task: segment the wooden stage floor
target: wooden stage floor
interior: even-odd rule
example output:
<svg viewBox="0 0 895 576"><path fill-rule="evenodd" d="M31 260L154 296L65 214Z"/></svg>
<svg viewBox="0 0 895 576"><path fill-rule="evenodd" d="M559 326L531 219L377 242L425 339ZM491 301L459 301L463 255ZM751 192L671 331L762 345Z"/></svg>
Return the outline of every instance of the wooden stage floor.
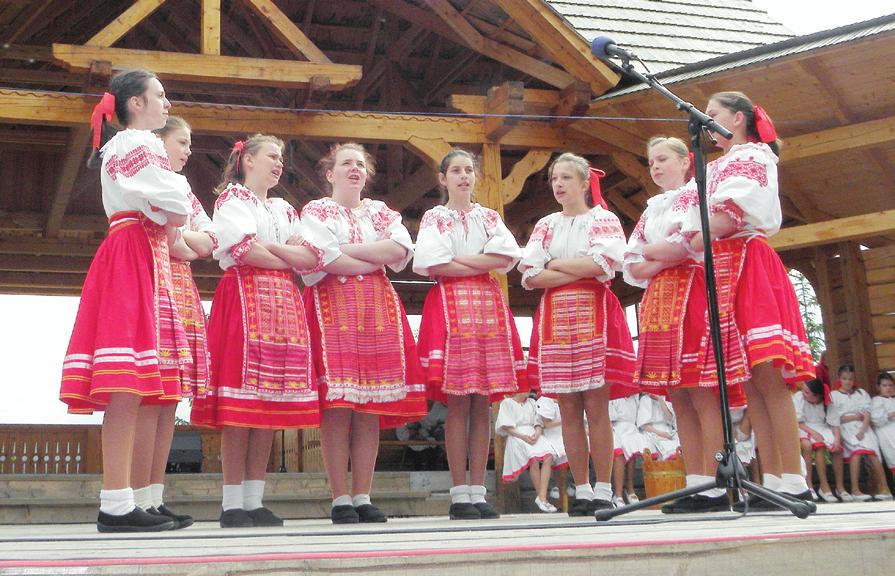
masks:
<svg viewBox="0 0 895 576"><path fill-rule="evenodd" d="M716 575L735 570L736 574L854 576L891 574L895 555L895 502L867 503L819 505L817 513L802 521L784 512L751 513L745 517L732 513L667 517L656 511L640 511L599 524L589 518L569 518L564 515L508 515L498 520L471 523L450 521L443 517L393 519L381 525L334 526L323 520L289 520L283 528L222 530L213 523L200 523L183 530L152 535L98 535L93 525L0 525L0 575L133 574L211 576L310 574L469 575L487 574L566 575L592 574L631 575Z"/></svg>

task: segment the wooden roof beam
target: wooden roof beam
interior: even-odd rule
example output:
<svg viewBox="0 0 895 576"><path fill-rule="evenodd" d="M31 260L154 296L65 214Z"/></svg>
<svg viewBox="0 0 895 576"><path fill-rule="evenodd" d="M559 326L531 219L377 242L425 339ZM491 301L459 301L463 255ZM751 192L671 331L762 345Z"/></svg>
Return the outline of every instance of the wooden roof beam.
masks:
<svg viewBox="0 0 895 576"><path fill-rule="evenodd" d="M592 54L588 43L543 0L495 0L497 4L521 27L533 38L536 44L543 47L554 61L558 63L573 76L582 80L589 85L594 94L602 94L617 84L620 77Z"/></svg>
<svg viewBox="0 0 895 576"><path fill-rule="evenodd" d="M320 76L329 77L332 90L340 90L350 87L360 80L362 73L360 66L337 64L303 62L214 55L194 54L93 47L62 44L53 44L53 53L56 60L70 70L80 71L88 69L93 60L110 60L116 68L146 68L158 73L161 77L182 80L218 82L225 81L235 84L291 88L308 86L314 77Z"/></svg>
<svg viewBox="0 0 895 576"><path fill-rule="evenodd" d="M407 142L414 138L425 140L439 140L460 145L475 145L485 142L484 121L474 118L448 118L440 116L388 114L335 111L304 113L283 109L271 109L246 106L174 102L174 112L188 120L196 134L231 135L259 132L317 140L355 139L366 142ZM70 126L86 123L97 98L71 94L36 93L24 90L0 89L0 123ZM583 154L606 154L611 148L604 143L576 132L563 131L542 122L518 122L500 141L504 148L524 148L574 149Z"/></svg>
<svg viewBox="0 0 895 576"><path fill-rule="evenodd" d="M294 54L307 58L310 62L319 63L331 63L330 59L312 42L304 32L295 25L287 15L270 0L247 0L249 5L269 26L274 32L276 36L288 46Z"/></svg>
<svg viewBox="0 0 895 576"><path fill-rule="evenodd" d="M549 149L532 149L527 152L525 156L514 164L509 174L503 180L501 187L502 198L504 205L512 203L520 194L525 183L530 176L542 170L550 159L552 157L553 151Z"/></svg>
<svg viewBox="0 0 895 576"><path fill-rule="evenodd" d="M658 191L649 173L649 168L641 163L637 155L626 152L612 152L611 157L612 163L623 173L640 184L641 188L651 196Z"/></svg>
<svg viewBox="0 0 895 576"><path fill-rule="evenodd" d="M519 118L510 116L518 116L524 113L523 93L524 85L520 82L506 82L498 86L490 88L485 101L485 115L484 122L486 139L494 142L498 141L518 123Z"/></svg>
<svg viewBox="0 0 895 576"><path fill-rule="evenodd" d="M774 236L770 238L769 242L776 250L781 251L828 244L875 236L881 236L895 232L895 209L878 212L842 218L787 228L783 229Z"/></svg>
<svg viewBox="0 0 895 576"><path fill-rule="evenodd" d="M200 39L201 53L208 55L220 55L221 51L221 11L220 0L201 0L201 32Z"/></svg>
<svg viewBox="0 0 895 576"><path fill-rule="evenodd" d="M501 63L558 88L564 88L575 81L574 77L564 70L557 68L506 45L484 36L466 20L466 18L453 7L448 0L429 0L429 4L449 27L461 38L466 46L479 53Z"/></svg>
<svg viewBox="0 0 895 576"><path fill-rule="evenodd" d="M781 162L788 162L850 150L858 150L888 144L895 140L895 115L884 118L848 125L790 137L786 139L785 144L781 151Z"/></svg>
<svg viewBox="0 0 895 576"><path fill-rule="evenodd" d="M131 6L104 28L86 42L86 46L101 47L110 47L132 29L140 22L151 14L167 0L136 0ZM109 60L107 58L96 58L101 59Z"/></svg>

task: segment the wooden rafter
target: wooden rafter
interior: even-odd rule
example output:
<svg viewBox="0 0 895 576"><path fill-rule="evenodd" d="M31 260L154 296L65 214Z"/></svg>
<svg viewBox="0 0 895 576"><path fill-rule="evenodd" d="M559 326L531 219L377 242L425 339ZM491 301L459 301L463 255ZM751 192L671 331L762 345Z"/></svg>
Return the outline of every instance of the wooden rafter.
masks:
<svg viewBox="0 0 895 576"><path fill-rule="evenodd" d="M506 82L498 86L490 88L485 101L485 116L484 121L486 138L490 141L495 142L499 141L503 135L510 131L514 125L519 122L518 116L524 113L523 93L524 87L521 82Z"/></svg>
<svg viewBox="0 0 895 576"><path fill-rule="evenodd" d="M770 239L770 244L777 250L789 250L875 236L881 236L895 232L895 210L884 211L842 218L787 228L783 229Z"/></svg>
<svg viewBox="0 0 895 576"><path fill-rule="evenodd" d="M526 181L529 177L543 169L552 156L553 151L548 149L532 149L527 152L525 156L514 164L507 177L503 179L501 189L503 205L510 204L519 196Z"/></svg>
<svg viewBox="0 0 895 576"><path fill-rule="evenodd" d="M200 37L201 53L208 55L220 55L221 51L221 13L220 0L202 0L201 7L201 32Z"/></svg>
<svg viewBox="0 0 895 576"><path fill-rule="evenodd" d="M611 155L612 162L620 171L640 184L641 188L651 195L657 191L657 189L650 176L648 167L644 166L640 161L636 155L626 152L613 152Z"/></svg>
<svg viewBox="0 0 895 576"><path fill-rule="evenodd" d="M362 73L360 66L337 64L315 63L227 56L177 53L82 46L62 44L53 44L53 53L56 59L68 69L79 71L87 70L93 60L104 59L112 61L116 67L134 68L141 67L153 70L164 78L172 78L182 80L229 82L246 85L288 87L307 86L315 76L329 77L331 89L340 90L351 86L361 79Z"/></svg>
<svg viewBox="0 0 895 576"><path fill-rule="evenodd" d="M574 81L574 77L567 72L521 52L511 47L484 36L466 20L466 18L453 7L448 0L429 0L428 4L432 8L463 42L466 46L479 53L508 66L558 88L564 88Z"/></svg>
<svg viewBox="0 0 895 576"><path fill-rule="evenodd" d="M594 56L584 39L553 10L547 3L540 0L496 0L497 4L544 49L548 52L553 60L562 66L571 74L587 83L595 95L599 95L616 85L620 77Z"/></svg>
<svg viewBox="0 0 895 576"><path fill-rule="evenodd" d="M781 162L787 162L850 150L859 150L874 146L888 144L895 140L895 115L890 117L833 128L787 138L786 143L782 150Z"/></svg>
<svg viewBox="0 0 895 576"><path fill-rule="evenodd" d="M110 47L132 29L140 22L151 14L167 0L137 0L131 6L104 28L86 42L86 46L101 47Z"/></svg>
<svg viewBox="0 0 895 576"><path fill-rule="evenodd" d="M173 111L187 120L197 134L231 135L258 132L330 141L364 136L363 140L369 142L406 142L413 137L425 140L442 140L460 145L475 145L484 142L484 126L480 118L448 118L441 116L385 114L335 111L301 113L286 109L277 110L243 106L173 102ZM72 94L52 94L0 89L0 122L69 126L83 124L89 116L96 99ZM519 123L502 138L501 145L508 148L525 148L574 149L583 154L605 154L611 149L603 142L574 132L570 134L542 123L525 121Z"/></svg>
<svg viewBox="0 0 895 576"><path fill-rule="evenodd" d="M270 0L247 0L248 5L263 19L264 19L279 39L286 43L290 50L297 55L303 56L311 62L318 63L331 63L330 59L312 42L304 32L295 25L287 15Z"/></svg>

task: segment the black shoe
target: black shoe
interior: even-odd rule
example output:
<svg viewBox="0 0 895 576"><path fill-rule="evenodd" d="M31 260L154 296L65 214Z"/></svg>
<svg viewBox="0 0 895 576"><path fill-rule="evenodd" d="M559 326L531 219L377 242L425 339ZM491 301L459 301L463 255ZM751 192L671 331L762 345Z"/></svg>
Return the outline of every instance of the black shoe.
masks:
<svg viewBox="0 0 895 576"><path fill-rule="evenodd" d="M270 510L265 507L262 507L254 510L247 511L248 516L252 519L254 527L278 527L284 524L283 520L276 515Z"/></svg>
<svg viewBox="0 0 895 576"><path fill-rule="evenodd" d="M97 524L98 531L103 533L118 532L155 532L175 529L175 522L166 516L154 515L137 507L125 515L112 515L100 511L98 515Z"/></svg>
<svg viewBox="0 0 895 576"><path fill-rule="evenodd" d="M181 529L190 526L194 523L194 519L190 516L177 514L172 511L163 504L157 508L153 508L160 514L168 517L175 521L176 526L175 529Z"/></svg>
<svg viewBox="0 0 895 576"><path fill-rule="evenodd" d="M493 519L500 518L500 513L496 511L492 505L486 502L481 502L473 504L480 514L482 519Z"/></svg>
<svg viewBox="0 0 895 576"><path fill-rule="evenodd" d="M240 508L240 509L223 510L219 520L221 528L245 528L254 526L254 522L251 516L244 510Z"/></svg>
<svg viewBox="0 0 895 576"><path fill-rule="evenodd" d="M691 495L677 499L672 502L661 507L661 512L664 514L675 514L688 513L693 511L694 504L693 501L695 496Z"/></svg>
<svg viewBox="0 0 895 576"><path fill-rule="evenodd" d="M331 512L331 519L333 524L355 524L359 522L359 517L358 513L352 505L347 504L345 505L340 505L332 507Z"/></svg>
<svg viewBox="0 0 895 576"><path fill-rule="evenodd" d="M361 523L383 523L387 522L387 518L385 514L381 512L378 508L371 504L364 504L355 508L358 518Z"/></svg>
<svg viewBox="0 0 895 576"><path fill-rule="evenodd" d="M610 500L596 499L596 498L590 502L588 509L591 516L598 510L607 509L611 509L615 507Z"/></svg>
<svg viewBox="0 0 895 576"><path fill-rule="evenodd" d="M482 515L476 506L470 503L451 503L449 511L449 516L451 520L478 520L482 518Z"/></svg>
<svg viewBox="0 0 895 576"><path fill-rule="evenodd" d="M568 517L582 517L594 515L595 508L592 508L591 500L575 499L574 503L568 507Z"/></svg>
<svg viewBox="0 0 895 576"><path fill-rule="evenodd" d="M748 508L751 510L767 511L772 510L780 510L780 507L765 499L755 495L748 495ZM739 513L743 513L746 508L744 500L740 500L732 506L732 510Z"/></svg>

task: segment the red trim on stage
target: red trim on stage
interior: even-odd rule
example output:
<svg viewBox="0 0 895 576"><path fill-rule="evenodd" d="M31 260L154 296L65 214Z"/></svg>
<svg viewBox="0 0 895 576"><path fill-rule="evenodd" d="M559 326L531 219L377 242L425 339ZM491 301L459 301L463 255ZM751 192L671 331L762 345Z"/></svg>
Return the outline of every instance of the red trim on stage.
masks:
<svg viewBox="0 0 895 576"><path fill-rule="evenodd" d="M877 528L830 531L821 530L790 533L773 533L754 535L723 536L681 539L639 540L626 542L586 543L576 544L499 546L475 548L388 550L340 552L272 553L252 555L201 556L68 560L0 561L0 568L43 568L101 566L123 566L146 565L230 563L256 561L281 561L374 558L484 554L507 552L520 552L617 548L629 548L634 547L764 540L791 540L799 538L829 536L849 536L869 534L895 534L895 528Z"/></svg>

